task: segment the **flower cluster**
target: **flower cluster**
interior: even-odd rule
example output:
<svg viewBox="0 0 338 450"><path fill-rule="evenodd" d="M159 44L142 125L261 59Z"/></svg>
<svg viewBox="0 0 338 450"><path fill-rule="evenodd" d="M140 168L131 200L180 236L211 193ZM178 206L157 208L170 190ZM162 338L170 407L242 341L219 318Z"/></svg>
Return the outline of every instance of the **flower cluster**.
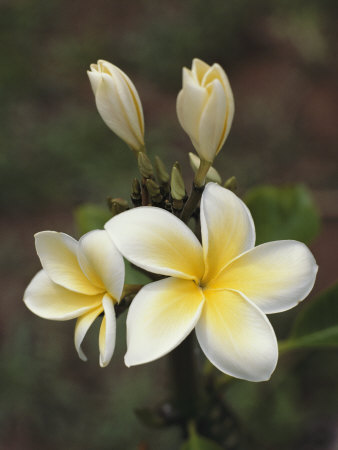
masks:
<svg viewBox="0 0 338 450"><path fill-rule="evenodd" d="M198 155L190 154L191 165L196 173L194 187L202 194L205 178L207 182L201 197L193 192L188 199L178 165L174 165L171 179L157 160L158 184L152 174L152 166L145 152L143 111L138 94L131 80L116 66L101 60L92 65L88 73L95 96L98 111L107 125L137 153L142 180L133 183L133 209L116 207L115 216L106 223L105 230L96 230L86 234L78 242L66 234L47 231L36 234L36 249L43 268L31 281L24 294L24 302L31 311L44 318L55 320L77 319L75 330L75 346L81 359L86 359L81 347L86 332L97 317L103 315L99 336L100 366L107 366L114 352L116 320L115 310L128 288L124 283L124 257L142 270L159 275L160 279L143 286L132 299L127 316L127 351L124 362L129 366L146 363L162 357L176 347L195 329L198 342L205 355L220 371L238 378L254 381L268 380L276 366L278 355L277 339L266 314L287 311L306 297L312 289L317 271L317 265L309 249L302 243L290 240L270 242L255 247L255 227L248 207L230 190L221 186L220 176L211 165L229 133L234 112L233 96L227 76L218 63L211 66L195 58L191 70L183 69L183 87L177 98L177 110L179 121L191 140ZM192 214L200 225L200 240L191 230L187 224ZM200 199L200 214L196 208Z"/></svg>

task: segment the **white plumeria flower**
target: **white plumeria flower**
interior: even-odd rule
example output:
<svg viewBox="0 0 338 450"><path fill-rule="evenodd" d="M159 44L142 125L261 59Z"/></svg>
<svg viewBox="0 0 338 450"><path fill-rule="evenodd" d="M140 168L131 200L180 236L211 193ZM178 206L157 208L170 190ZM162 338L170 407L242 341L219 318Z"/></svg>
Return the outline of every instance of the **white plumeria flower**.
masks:
<svg viewBox="0 0 338 450"><path fill-rule="evenodd" d="M127 340L128 348L125 360L127 366L150 362L168 353L182 342L195 327L198 341L207 358L220 370L232 376L252 381L263 381L269 379L277 364L278 348L275 333L265 314L284 311L294 306L308 295L314 284L317 268L313 255L303 243L291 240L277 241L255 247L255 230L251 215L247 207L236 195L214 183L208 183L201 199L201 220L202 246L190 229L179 219L163 209L152 207L141 207L123 213L110 220L105 226L121 253L133 263L145 270L170 277L146 285L134 298L127 317Z"/></svg>
<svg viewBox="0 0 338 450"><path fill-rule="evenodd" d="M191 70L183 67L183 86L177 97L177 113L178 119L183 129L189 136L196 151L201 159L212 163L214 159L221 149L230 131L231 126L234 114L234 98L228 78L222 67L218 64L209 65L199 59L195 58L193 61Z"/></svg>
<svg viewBox="0 0 338 450"><path fill-rule="evenodd" d="M82 341L91 325L100 314L104 313L99 335L100 364L102 368L109 364L115 348L116 321L114 304L120 300L124 284L124 274L125 270L123 258L105 230L96 230L85 234L78 242L67 234L50 231L39 232L35 235L36 249L43 268L31 281L24 294L24 302L31 311L40 317L53 320L67 320L77 318L74 341L76 349L81 359L86 361L87 359L81 348Z"/></svg>
<svg viewBox="0 0 338 450"><path fill-rule="evenodd" d="M90 69L87 73L94 93L98 111L106 125L132 148L137 151L142 151L144 148L144 119L142 105L137 91L133 83L130 79L121 69L107 61L102 60L98 60L97 64L91 64Z"/></svg>

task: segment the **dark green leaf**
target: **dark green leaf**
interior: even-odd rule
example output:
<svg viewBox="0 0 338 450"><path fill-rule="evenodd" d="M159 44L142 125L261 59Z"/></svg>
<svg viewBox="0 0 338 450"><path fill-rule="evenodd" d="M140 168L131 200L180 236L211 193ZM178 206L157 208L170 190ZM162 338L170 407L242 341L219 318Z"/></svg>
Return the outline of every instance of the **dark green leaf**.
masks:
<svg viewBox="0 0 338 450"><path fill-rule="evenodd" d="M75 209L74 214L75 224L80 235L82 235L92 230L97 229L102 229L104 225L111 217L109 210L105 207L94 204L88 204L90 203L79 206Z"/></svg>
<svg viewBox="0 0 338 450"><path fill-rule="evenodd" d="M275 240L288 239L293 239L301 241L307 244L312 241L319 231L320 221L318 212L310 193L303 185L281 187L269 186L262 186L251 189L245 196L245 201L251 212L255 223L256 228L257 244Z"/></svg>
<svg viewBox="0 0 338 450"><path fill-rule="evenodd" d="M146 284L150 282L151 281L149 277L135 266L132 265L129 261L125 260L125 283L128 284Z"/></svg>
<svg viewBox="0 0 338 450"><path fill-rule="evenodd" d="M295 348L316 347L333 347L338 346L338 282L327 290L318 295L310 304L301 311L296 320L288 340L281 343L281 349L286 350Z"/></svg>

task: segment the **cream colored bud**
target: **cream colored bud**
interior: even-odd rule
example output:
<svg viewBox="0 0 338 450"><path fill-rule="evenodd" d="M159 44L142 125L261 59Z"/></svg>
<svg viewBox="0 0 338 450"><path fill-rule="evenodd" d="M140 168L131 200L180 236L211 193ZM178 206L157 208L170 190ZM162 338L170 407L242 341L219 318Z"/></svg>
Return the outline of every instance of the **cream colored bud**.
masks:
<svg viewBox="0 0 338 450"><path fill-rule="evenodd" d="M206 175L206 183L209 182L215 182L221 185L222 181L222 180L220 175L217 170L213 167L210 167ZM195 173L197 172L200 165L200 159L198 156L191 152L189 152L189 158L191 167Z"/></svg>
<svg viewBox="0 0 338 450"><path fill-rule="evenodd" d="M142 106L136 88L128 76L117 67L106 61L100 60L95 64L91 64L90 71L87 71L95 97L97 108L102 118L106 125L133 149L141 152L144 148L144 122Z"/></svg>
<svg viewBox="0 0 338 450"><path fill-rule="evenodd" d="M171 176L171 195L174 200L183 200L186 194L184 181L181 173L180 168L178 163L175 163L172 169Z"/></svg>
<svg viewBox="0 0 338 450"><path fill-rule="evenodd" d="M182 127L189 136L200 158L206 161L212 162L222 147L229 133L231 126L234 113L234 101L232 92L229 81L222 67L218 64L209 65L198 59L194 59L192 65L192 69L183 68L183 86L177 98L177 113L179 121Z"/></svg>

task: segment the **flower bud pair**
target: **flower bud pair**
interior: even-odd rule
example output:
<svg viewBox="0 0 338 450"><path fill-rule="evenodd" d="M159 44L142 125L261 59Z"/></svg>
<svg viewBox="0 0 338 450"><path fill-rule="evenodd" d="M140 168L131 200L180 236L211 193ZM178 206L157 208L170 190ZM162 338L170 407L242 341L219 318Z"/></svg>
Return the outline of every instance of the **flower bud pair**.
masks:
<svg viewBox="0 0 338 450"><path fill-rule="evenodd" d="M180 124L189 136L201 160L212 163L215 157L222 147L229 133L234 113L234 103L232 91L227 77L223 69L217 64L209 65L198 59L194 59L191 70L183 68L183 87L177 98L177 113ZM100 59L96 64L91 65L88 74L94 93L98 110L106 125L130 146L134 151L144 151L144 120L142 106L135 86L125 73L112 64Z"/></svg>

